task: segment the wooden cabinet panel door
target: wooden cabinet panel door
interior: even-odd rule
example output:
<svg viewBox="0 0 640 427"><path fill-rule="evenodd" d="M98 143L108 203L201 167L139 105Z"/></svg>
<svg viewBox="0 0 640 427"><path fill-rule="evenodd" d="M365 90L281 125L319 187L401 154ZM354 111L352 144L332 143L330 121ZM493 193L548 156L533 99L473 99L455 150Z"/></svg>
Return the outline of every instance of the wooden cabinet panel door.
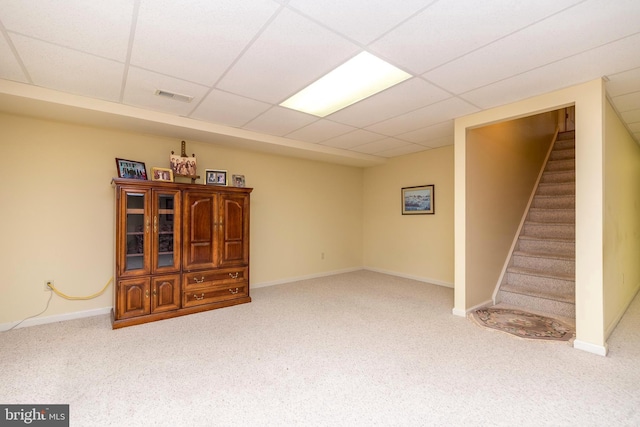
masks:
<svg viewBox="0 0 640 427"><path fill-rule="evenodd" d="M215 245L217 218L217 194L207 193L200 193L196 191L185 191L183 201L183 218L184 222L183 245L183 270L189 271L195 269L213 268L217 267L218 254L217 245Z"/></svg>
<svg viewBox="0 0 640 427"><path fill-rule="evenodd" d="M150 190L146 189L122 187L117 195L119 201L118 221L116 225L117 231L117 269L119 277L132 277L150 274L151 262L150 254L151 250L150 199Z"/></svg>
<svg viewBox="0 0 640 427"><path fill-rule="evenodd" d="M179 190L174 190L164 189L162 190L153 190L152 203L152 248L151 252L152 256L152 271L154 274L161 273L172 273L180 271L181 237L181 199Z"/></svg>
<svg viewBox="0 0 640 427"><path fill-rule="evenodd" d="M221 251L220 266L246 265L249 261L249 196L242 194L223 194L220 198L220 207L221 211L220 215L221 227Z"/></svg>
<svg viewBox="0 0 640 427"><path fill-rule="evenodd" d="M150 313L150 281L147 276L146 278L138 278L122 280L118 283L117 294L117 309L116 318L121 319L144 315Z"/></svg>
<svg viewBox="0 0 640 427"><path fill-rule="evenodd" d="M152 291L151 306L151 312L154 313L175 310L180 308L180 299L181 295L180 282L180 274L163 276L153 278L151 287Z"/></svg>

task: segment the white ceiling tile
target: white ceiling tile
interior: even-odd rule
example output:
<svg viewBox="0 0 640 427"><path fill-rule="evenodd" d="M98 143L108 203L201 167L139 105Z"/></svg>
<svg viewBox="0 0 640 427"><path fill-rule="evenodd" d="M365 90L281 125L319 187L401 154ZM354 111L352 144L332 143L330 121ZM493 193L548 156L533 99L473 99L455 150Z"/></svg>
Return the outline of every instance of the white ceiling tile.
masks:
<svg viewBox="0 0 640 427"><path fill-rule="evenodd" d="M611 98L617 109L621 114L629 111L637 109L638 105L640 105L640 91L631 93Z"/></svg>
<svg viewBox="0 0 640 427"><path fill-rule="evenodd" d="M14 53L4 37L0 37L0 78L27 83L28 79L25 75Z"/></svg>
<svg viewBox="0 0 640 427"><path fill-rule="evenodd" d="M243 127L247 129L272 135L283 136L290 133L311 123L319 119L313 116L285 108L276 106L267 111Z"/></svg>
<svg viewBox="0 0 640 427"><path fill-rule="evenodd" d="M444 146L454 145L454 135L448 135L450 136L439 137L431 139L426 140L425 142L420 144L431 148L436 148Z"/></svg>
<svg viewBox="0 0 640 427"><path fill-rule="evenodd" d="M540 0L533 2L506 0L496 0L479 3L475 0L443 0L436 3L414 18L410 20L371 45L372 51L377 52L399 65L416 73L420 74L472 51L543 18L581 1L582 0Z"/></svg>
<svg viewBox="0 0 640 427"><path fill-rule="evenodd" d="M318 143L353 131L355 128L343 124L330 121L331 120L321 119L291 133L286 135L286 137L307 142Z"/></svg>
<svg viewBox="0 0 640 427"><path fill-rule="evenodd" d="M212 90L189 117L193 118L227 125L235 127L240 127L253 119L271 107L271 105L236 95L216 90Z"/></svg>
<svg viewBox="0 0 640 427"><path fill-rule="evenodd" d="M315 23L306 19L295 13L285 9L277 17L252 45L218 84L218 88L263 101L278 104L353 56L360 50L357 46L336 35Z"/></svg>
<svg viewBox="0 0 640 427"><path fill-rule="evenodd" d="M413 144L393 138L385 138L380 140L355 147L352 149L355 151L366 154L375 154L381 152L408 146L413 145Z"/></svg>
<svg viewBox="0 0 640 427"><path fill-rule="evenodd" d="M607 93L611 96L616 96L640 90L640 67L607 76L609 80L606 84Z"/></svg>
<svg viewBox="0 0 640 427"><path fill-rule="evenodd" d="M406 0L394 3L391 8L388 0L351 0L347 1L341 0L292 0L287 3L291 7L320 22L326 26L358 42L366 45L425 7L431 4L435 0Z"/></svg>
<svg viewBox="0 0 640 427"><path fill-rule="evenodd" d="M352 132L323 141L321 145L331 146L337 148L348 149L368 143L386 138L384 135L382 135L364 130L359 129Z"/></svg>
<svg viewBox="0 0 640 427"><path fill-rule="evenodd" d="M549 92L611 74L614 69L629 69L640 64L640 34L633 36L627 37L617 42L573 56L496 83L466 93L460 96L483 108L488 108L512 102L529 97ZM632 55L628 53L638 51L638 54Z"/></svg>
<svg viewBox="0 0 640 427"><path fill-rule="evenodd" d="M390 136L396 136L401 133L406 133L415 130L453 118L460 117L480 110L465 101L458 98L450 98L448 99L391 119L369 126L366 129L370 131Z"/></svg>
<svg viewBox="0 0 640 427"><path fill-rule="evenodd" d="M242 0L190 1L186 4L179 0L143 1L140 8L131 60L132 64L183 79L210 86L215 83L280 6L270 0Z"/></svg>
<svg viewBox="0 0 640 427"><path fill-rule="evenodd" d="M375 154L377 156L389 158L405 155L412 154L428 150L430 148L419 145L413 144L409 144L404 146L382 151Z"/></svg>
<svg viewBox="0 0 640 427"><path fill-rule="evenodd" d="M420 108L450 97L450 94L419 78L412 78L375 95L328 116L332 120L358 127L364 127Z"/></svg>
<svg viewBox="0 0 640 427"><path fill-rule="evenodd" d="M629 124L629 128L633 133L637 133L640 132L640 122L635 122L637 123L631 123Z"/></svg>
<svg viewBox="0 0 640 427"><path fill-rule="evenodd" d="M633 109L635 110L631 110L621 113L621 115L624 121L628 123L633 123L640 122L640 109Z"/></svg>
<svg viewBox="0 0 640 427"><path fill-rule="evenodd" d="M119 100L124 70L124 64L102 58L77 51L14 34L12 38L16 47L19 51L22 60L28 70L33 84L65 92L84 95L90 97L113 101Z"/></svg>
<svg viewBox="0 0 640 427"><path fill-rule="evenodd" d="M183 116L187 116L207 92L208 88L204 86L188 82L145 70L135 67L130 67L127 78L123 100L124 103L129 105L146 108L157 111L168 112ZM161 96L155 95L156 90L161 90L188 96L195 98L190 102L183 102Z"/></svg>
<svg viewBox="0 0 640 427"><path fill-rule="evenodd" d="M124 61L127 54L134 0L95 0L87 1L57 0L40 0L36 2L4 0L0 0L0 18L7 30L56 44L107 58Z"/></svg>
<svg viewBox="0 0 640 427"><path fill-rule="evenodd" d="M425 141L438 138L447 137L453 137L454 133L454 120L447 120L447 121L430 126L425 127L411 132L401 134L395 137L403 140L429 146Z"/></svg>
<svg viewBox="0 0 640 427"><path fill-rule="evenodd" d="M618 0L616 10L604 15L601 8L609 6L600 2L586 2L529 27L425 74L424 77L438 85L457 94L463 93L521 73L601 45L638 32L640 17L640 8L637 0ZM583 26L583 22L571 19L577 13L592 24L587 32ZM609 25L612 15L615 19L617 25ZM581 33L581 37L569 37L576 33Z"/></svg>

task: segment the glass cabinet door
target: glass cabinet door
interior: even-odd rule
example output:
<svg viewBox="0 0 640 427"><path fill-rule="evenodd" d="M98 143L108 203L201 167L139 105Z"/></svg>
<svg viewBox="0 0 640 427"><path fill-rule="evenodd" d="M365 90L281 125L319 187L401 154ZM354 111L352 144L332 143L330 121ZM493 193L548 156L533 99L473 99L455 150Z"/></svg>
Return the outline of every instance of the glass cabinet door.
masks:
<svg viewBox="0 0 640 427"><path fill-rule="evenodd" d="M153 200L153 267L154 272L171 272L179 270L180 254L180 202L179 191L167 190L158 190L154 191Z"/></svg>
<svg viewBox="0 0 640 427"><path fill-rule="evenodd" d="M124 232L123 241L125 247L121 249L120 253L125 255L120 261L120 273L129 275L144 274L149 272L149 261L148 250L149 252L150 223L148 215L148 191L132 190L124 189L121 196L124 200L123 206L125 215L121 215L125 222L121 226Z"/></svg>

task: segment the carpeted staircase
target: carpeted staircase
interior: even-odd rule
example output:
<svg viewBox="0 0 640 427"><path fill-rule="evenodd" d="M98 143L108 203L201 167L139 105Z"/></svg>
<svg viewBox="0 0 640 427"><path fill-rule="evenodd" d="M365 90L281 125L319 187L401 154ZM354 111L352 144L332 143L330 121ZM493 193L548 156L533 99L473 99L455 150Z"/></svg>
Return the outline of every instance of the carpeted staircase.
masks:
<svg viewBox="0 0 640 427"><path fill-rule="evenodd" d="M575 131L560 133L551 152L503 279L496 297L496 303L505 304L548 314L552 316L575 319Z"/></svg>

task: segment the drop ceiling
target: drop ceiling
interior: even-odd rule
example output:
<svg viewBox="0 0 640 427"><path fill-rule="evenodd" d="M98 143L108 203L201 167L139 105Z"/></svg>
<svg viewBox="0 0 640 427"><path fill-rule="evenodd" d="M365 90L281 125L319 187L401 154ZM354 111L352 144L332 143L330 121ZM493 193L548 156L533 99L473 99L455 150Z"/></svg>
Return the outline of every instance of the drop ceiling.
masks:
<svg viewBox="0 0 640 427"><path fill-rule="evenodd" d="M640 139L640 0L538 0L534 1L478 0L190 0L0 0L0 110L35 113L46 109L97 123L138 127L146 132L274 151L283 149L365 165L389 158L453 144L453 120L458 117L602 77L606 80L607 95L636 140ZM279 103L362 51L368 51L414 76L374 96L322 118L279 107ZM190 103L155 94L157 90L193 97Z"/></svg>

